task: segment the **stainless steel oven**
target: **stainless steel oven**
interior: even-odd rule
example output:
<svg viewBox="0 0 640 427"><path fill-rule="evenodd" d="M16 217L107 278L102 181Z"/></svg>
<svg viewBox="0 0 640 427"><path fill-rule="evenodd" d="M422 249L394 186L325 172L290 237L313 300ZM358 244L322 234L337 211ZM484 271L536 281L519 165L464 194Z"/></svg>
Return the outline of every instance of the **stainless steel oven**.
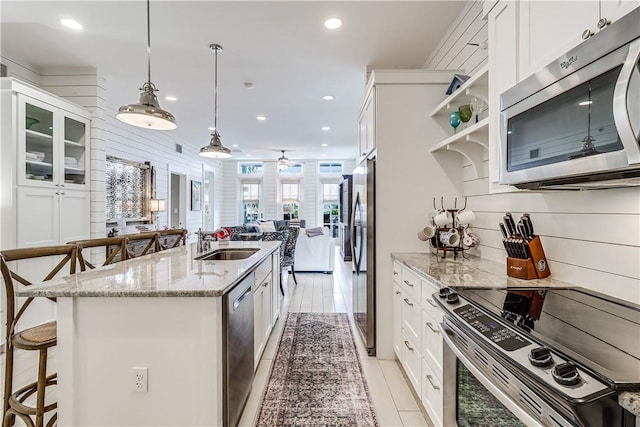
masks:
<svg viewBox="0 0 640 427"><path fill-rule="evenodd" d="M544 289L536 288L483 289L445 288L434 296L445 312L440 328L443 339L443 386L446 393L443 418L444 426L479 426L630 427L635 425L634 417L618 405L617 396L620 390L640 387L640 338L637 333L640 323L640 307L610 299L581 289Z"/></svg>
<svg viewBox="0 0 640 427"><path fill-rule="evenodd" d="M583 188L640 185L640 7L629 14L501 95L500 100L500 122L501 170L500 183L514 185L520 188L552 188L556 186Z"/></svg>

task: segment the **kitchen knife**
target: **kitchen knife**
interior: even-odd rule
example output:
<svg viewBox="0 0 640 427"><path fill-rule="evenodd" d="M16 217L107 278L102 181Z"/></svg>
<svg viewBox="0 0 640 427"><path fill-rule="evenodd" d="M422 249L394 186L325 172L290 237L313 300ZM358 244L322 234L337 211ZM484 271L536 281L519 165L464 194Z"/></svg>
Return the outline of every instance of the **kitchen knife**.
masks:
<svg viewBox="0 0 640 427"><path fill-rule="evenodd" d="M509 257L514 257L514 255L512 251L507 232L503 223L499 223L499 226L501 230L503 237L503 245Z"/></svg>
<svg viewBox="0 0 640 427"><path fill-rule="evenodd" d="M533 227L532 222L528 214L524 214L522 220L527 230L528 236L529 234L530 239L533 239L534 235L534 231Z"/></svg>
<svg viewBox="0 0 640 427"><path fill-rule="evenodd" d="M528 244L525 236L526 236L527 232L526 228L523 222L519 222L518 224L518 228L520 232L523 237L520 243L520 250L522 255L524 255L523 258L529 258L530 254Z"/></svg>
<svg viewBox="0 0 640 427"><path fill-rule="evenodd" d="M503 223L499 223L499 226L501 230L503 237L503 239L507 239L508 237L507 230L506 232L505 225Z"/></svg>
<svg viewBox="0 0 640 427"><path fill-rule="evenodd" d="M502 218L504 219L504 223L507 229L509 237L510 237L515 234L516 234L516 229L515 224L512 217L510 213L508 213Z"/></svg>

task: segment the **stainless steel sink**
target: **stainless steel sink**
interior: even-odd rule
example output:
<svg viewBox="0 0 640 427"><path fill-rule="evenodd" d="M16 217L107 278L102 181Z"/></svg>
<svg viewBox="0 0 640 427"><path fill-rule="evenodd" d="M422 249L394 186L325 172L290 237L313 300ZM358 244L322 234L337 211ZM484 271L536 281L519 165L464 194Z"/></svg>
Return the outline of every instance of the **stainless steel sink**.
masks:
<svg viewBox="0 0 640 427"><path fill-rule="evenodd" d="M199 256L194 259L198 260L239 260L248 258L260 250L257 248L229 248L227 249L218 249L210 253Z"/></svg>

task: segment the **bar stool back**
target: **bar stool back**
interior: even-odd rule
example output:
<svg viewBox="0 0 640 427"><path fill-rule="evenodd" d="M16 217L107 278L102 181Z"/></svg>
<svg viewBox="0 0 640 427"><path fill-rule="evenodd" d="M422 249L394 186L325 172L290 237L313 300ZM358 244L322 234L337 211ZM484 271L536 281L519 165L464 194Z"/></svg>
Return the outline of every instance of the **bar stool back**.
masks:
<svg viewBox="0 0 640 427"><path fill-rule="evenodd" d="M87 268L91 269L95 269L95 264L99 264L99 262L91 262L88 257L89 255L85 249L104 247L104 262L100 265L104 266L127 259L126 258L126 252L127 238L123 237L112 237L110 238L100 238L68 242L68 244L77 245L77 257L81 271L85 271Z"/></svg>
<svg viewBox="0 0 640 427"><path fill-rule="evenodd" d="M187 229L169 229L159 231L159 236L158 243L159 241L159 246L158 250L164 250L177 247L186 244L187 233Z"/></svg>
<svg viewBox="0 0 640 427"><path fill-rule="evenodd" d="M3 408L3 427L13 426L16 417L20 418L26 426L44 427L44 414L57 409L57 402L45 404L45 387L57 384L57 374L46 375L47 350L57 344L56 322L50 322L16 332L16 325L35 298L28 297L21 304L15 297L14 290L17 283L27 286L41 279L30 281L9 267L9 262L49 257L63 257L45 277L43 281L50 280L68 264L69 274L75 274L77 246L71 245L6 250L0 252L0 268L6 293L6 354ZM16 390L13 389L14 353L16 349L27 351L39 351L37 380ZM53 426L58 418L55 412L46 425ZM28 399L35 394L35 405Z"/></svg>
<svg viewBox="0 0 640 427"><path fill-rule="evenodd" d="M153 253L158 251L159 245L159 232L144 232L146 233L133 234L122 236L127 238L126 258L129 259L134 258Z"/></svg>

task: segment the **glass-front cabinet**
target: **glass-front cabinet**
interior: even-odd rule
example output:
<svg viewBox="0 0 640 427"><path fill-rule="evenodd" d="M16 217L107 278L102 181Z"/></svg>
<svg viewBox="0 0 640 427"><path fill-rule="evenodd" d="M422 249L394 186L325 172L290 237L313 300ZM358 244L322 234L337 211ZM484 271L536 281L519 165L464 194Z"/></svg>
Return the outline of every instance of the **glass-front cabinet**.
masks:
<svg viewBox="0 0 640 427"><path fill-rule="evenodd" d="M25 185L82 189L88 189L89 151L89 120L85 118L25 95L18 94L18 184Z"/></svg>

